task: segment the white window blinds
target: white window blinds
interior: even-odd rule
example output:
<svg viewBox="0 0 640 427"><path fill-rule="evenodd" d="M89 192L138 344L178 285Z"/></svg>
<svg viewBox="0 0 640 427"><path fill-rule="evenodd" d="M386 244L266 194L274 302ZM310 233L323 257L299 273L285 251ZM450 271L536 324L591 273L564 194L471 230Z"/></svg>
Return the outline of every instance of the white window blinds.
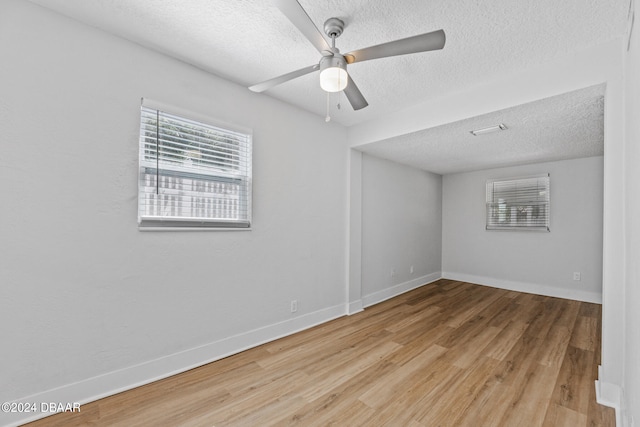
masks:
<svg viewBox="0 0 640 427"><path fill-rule="evenodd" d="M249 228L251 223L251 134L229 130L142 105L141 110L139 153L139 209L138 222L141 227L204 227Z"/></svg>
<svg viewBox="0 0 640 427"><path fill-rule="evenodd" d="M488 180L486 184L486 230L532 230L549 231L550 215L550 181L549 174L539 176L498 180Z"/></svg>

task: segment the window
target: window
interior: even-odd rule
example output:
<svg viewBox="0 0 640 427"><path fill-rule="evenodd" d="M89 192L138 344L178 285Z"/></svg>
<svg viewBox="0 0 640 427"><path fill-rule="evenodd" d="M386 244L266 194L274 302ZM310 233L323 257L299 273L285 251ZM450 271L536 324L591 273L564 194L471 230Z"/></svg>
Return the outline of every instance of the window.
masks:
<svg viewBox="0 0 640 427"><path fill-rule="evenodd" d="M550 181L549 174L539 176L501 180L488 180L486 184L486 230L530 230L549 231L550 207Z"/></svg>
<svg viewBox="0 0 640 427"><path fill-rule="evenodd" d="M249 228L251 223L251 156L252 138L250 132L228 129L167 112L143 99L140 124L139 161L138 222L141 228L177 227L184 228Z"/></svg>

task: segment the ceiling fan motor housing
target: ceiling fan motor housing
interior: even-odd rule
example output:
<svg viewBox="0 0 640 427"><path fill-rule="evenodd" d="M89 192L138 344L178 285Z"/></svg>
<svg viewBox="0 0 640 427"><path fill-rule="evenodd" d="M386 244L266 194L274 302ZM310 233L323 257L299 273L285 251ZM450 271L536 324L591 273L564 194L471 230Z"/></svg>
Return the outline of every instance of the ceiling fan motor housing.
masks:
<svg viewBox="0 0 640 427"><path fill-rule="evenodd" d="M338 54L334 54L333 56L323 56L320 61L320 71L333 67L337 67L346 70L347 64L345 59L342 55Z"/></svg>

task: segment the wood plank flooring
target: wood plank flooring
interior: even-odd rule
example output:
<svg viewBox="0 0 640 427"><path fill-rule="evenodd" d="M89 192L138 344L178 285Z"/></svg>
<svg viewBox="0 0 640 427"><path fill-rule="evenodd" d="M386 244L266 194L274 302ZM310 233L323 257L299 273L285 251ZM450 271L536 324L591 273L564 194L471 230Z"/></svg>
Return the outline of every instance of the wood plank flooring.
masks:
<svg viewBox="0 0 640 427"><path fill-rule="evenodd" d="M443 279L369 308L358 314L333 321L164 380L82 406L80 413L59 414L34 422L30 426L297 426L546 426L615 426L614 410L596 404L594 385L600 360L601 309L599 305L514 292Z"/></svg>

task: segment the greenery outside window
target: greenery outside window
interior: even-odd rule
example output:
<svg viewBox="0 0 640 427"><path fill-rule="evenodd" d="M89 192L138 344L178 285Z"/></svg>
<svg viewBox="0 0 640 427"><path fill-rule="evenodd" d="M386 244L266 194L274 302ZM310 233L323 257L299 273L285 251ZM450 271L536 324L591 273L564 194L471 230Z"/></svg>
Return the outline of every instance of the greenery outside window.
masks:
<svg viewBox="0 0 640 427"><path fill-rule="evenodd" d="M223 127L189 117L159 108L151 101L143 100L140 123L139 162L138 221L140 228L249 228L251 224L251 165L252 135L249 131Z"/></svg>

